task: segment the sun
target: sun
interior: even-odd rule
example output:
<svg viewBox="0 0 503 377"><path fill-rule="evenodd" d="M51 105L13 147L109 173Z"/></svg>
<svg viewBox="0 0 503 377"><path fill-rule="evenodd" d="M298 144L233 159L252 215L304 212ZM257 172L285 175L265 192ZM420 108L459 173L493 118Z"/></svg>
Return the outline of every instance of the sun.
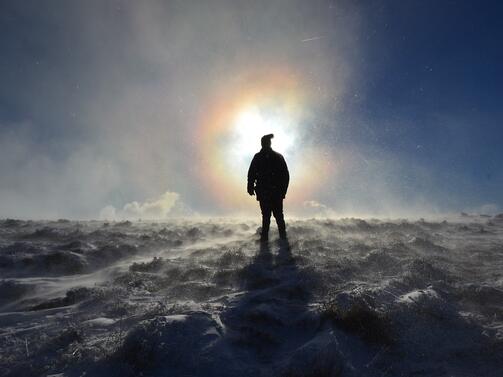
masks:
<svg viewBox="0 0 503 377"><path fill-rule="evenodd" d="M236 114L230 131L231 135L231 140L229 152L231 158L239 160L248 159L256 153L260 147L260 138L266 134L274 133L273 148L288 157L294 145L296 137L296 130L292 120L287 113L275 111L275 114L263 110L256 106L249 106L244 108Z"/></svg>
<svg viewBox="0 0 503 377"><path fill-rule="evenodd" d="M200 125L193 136L199 151L198 165L195 169L213 198L218 200L221 206L234 209L241 208L251 208L255 204L249 197L246 191L247 172L252 158L261 148L260 139L264 135L273 133L272 148L284 156L288 164L292 183L288 195L289 203L301 203L320 187L328 175L328 160L319 146L311 147L305 137L309 124L306 120L309 106L308 99L302 83L297 76L288 71L274 70L261 74L238 75L236 80L220 87L201 111Z"/></svg>

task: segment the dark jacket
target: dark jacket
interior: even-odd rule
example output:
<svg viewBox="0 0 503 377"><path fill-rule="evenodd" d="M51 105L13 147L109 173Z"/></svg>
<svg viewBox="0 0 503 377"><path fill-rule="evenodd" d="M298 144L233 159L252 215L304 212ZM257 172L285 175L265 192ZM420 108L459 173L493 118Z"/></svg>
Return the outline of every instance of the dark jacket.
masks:
<svg viewBox="0 0 503 377"><path fill-rule="evenodd" d="M254 157L250 165L248 173L248 192L256 192L258 201L267 200L283 199L287 192L289 181L289 172L285 161L282 155L270 149L266 149L262 148Z"/></svg>

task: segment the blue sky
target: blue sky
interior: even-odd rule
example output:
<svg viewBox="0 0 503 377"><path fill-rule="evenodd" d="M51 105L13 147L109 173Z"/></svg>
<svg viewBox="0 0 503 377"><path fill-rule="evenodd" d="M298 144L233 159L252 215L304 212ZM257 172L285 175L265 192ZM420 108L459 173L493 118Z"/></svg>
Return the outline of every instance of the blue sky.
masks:
<svg viewBox="0 0 503 377"><path fill-rule="evenodd" d="M421 183L421 176L413 177L409 187L403 188L409 198L426 192L430 201L439 207L457 209L476 207L484 202L501 205L503 197L501 189L503 181L501 165L503 134L501 127L503 112L501 97L503 86L502 64L503 52L501 41L503 30L498 16L503 9L500 2L446 1L363 2L364 15L359 76L363 78L354 89L356 95L341 113L346 114L347 132L340 139L340 143L357 142L392 154L399 161L426 169L431 181ZM362 123L363 127L354 127L355 117Z"/></svg>
<svg viewBox="0 0 503 377"><path fill-rule="evenodd" d="M200 110L219 82L252 60L256 65L287 64L299 71L322 94L311 101L306 129L311 144L326 147L345 165L344 152L354 156L350 165L311 198L333 209L337 213L364 213L384 215L458 211L503 211L503 147L503 69L503 27L500 19L503 7L499 1L281 1L152 2L140 4L131 1L83 2L2 1L0 11L0 217L97 217L106 205L121 209L126 203L153 201L168 191L180 194L180 206L201 213L224 213L209 196L190 165L196 153L190 134Z"/></svg>

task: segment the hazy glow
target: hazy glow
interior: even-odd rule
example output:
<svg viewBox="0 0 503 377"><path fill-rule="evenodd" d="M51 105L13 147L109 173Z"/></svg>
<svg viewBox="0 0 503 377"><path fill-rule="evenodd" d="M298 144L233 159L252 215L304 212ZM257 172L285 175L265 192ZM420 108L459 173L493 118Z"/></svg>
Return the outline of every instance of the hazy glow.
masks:
<svg viewBox="0 0 503 377"><path fill-rule="evenodd" d="M286 114L279 114L275 116L264 114L255 106L244 109L236 115L236 119L231 130L233 142L230 146L230 151L231 157L240 160L247 158L257 152L258 142L263 135L273 133L275 136L273 140L274 149L288 157L295 140L295 132L291 124L291 121Z"/></svg>
<svg viewBox="0 0 503 377"><path fill-rule="evenodd" d="M234 88L225 88L224 95L220 98L219 93L215 93L215 99L210 102L201 121L201 127L196 137L197 143L201 145L201 165L199 169L206 185L223 206L235 208L246 208L257 205L246 194L246 181L247 171L252 158L261 149L260 140L263 135L273 133L272 145L273 149L283 154L288 164L293 184L288 196L290 202L301 203L306 200L320 187L327 175L328 164L327 159L320 156L321 150L308 149L305 142L301 142L305 126L301 119L308 105L301 86L294 75L284 71L275 71L260 76L254 75L247 82L240 83Z"/></svg>

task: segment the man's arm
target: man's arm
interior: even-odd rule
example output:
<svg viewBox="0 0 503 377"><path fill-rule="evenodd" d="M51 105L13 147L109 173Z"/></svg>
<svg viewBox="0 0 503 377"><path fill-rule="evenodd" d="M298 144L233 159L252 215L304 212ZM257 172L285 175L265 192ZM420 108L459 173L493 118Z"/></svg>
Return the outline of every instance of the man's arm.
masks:
<svg viewBox="0 0 503 377"><path fill-rule="evenodd" d="M254 195L254 187L256 179L257 173L257 166L256 157L255 155L251 162L248 172L247 187L247 191L249 195Z"/></svg>
<svg viewBox="0 0 503 377"><path fill-rule="evenodd" d="M285 160L282 156L281 161L281 165L282 175L281 173L282 179L282 190L283 198L285 198L289 184L289 177L290 179L288 168Z"/></svg>

